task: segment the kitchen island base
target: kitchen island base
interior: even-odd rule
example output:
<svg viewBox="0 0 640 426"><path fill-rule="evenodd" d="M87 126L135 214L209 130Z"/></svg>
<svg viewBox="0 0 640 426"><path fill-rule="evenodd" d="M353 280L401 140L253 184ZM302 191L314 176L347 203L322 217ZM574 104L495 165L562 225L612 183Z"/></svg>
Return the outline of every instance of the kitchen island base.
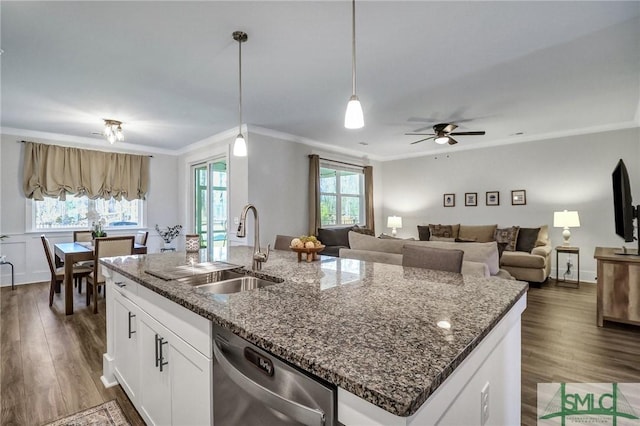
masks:
<svg viewBox="0 0 640 426"><path fill-rule="evenodd" d="M341 388L338 388L338 420L346 426L357 425L383 426L436 425L520 425L521 407L521 316L526 306L526 294L519 300L475 349L438 388L413 416L405 417L397 416ZM488 416L485 423L481 421L481 393L489 383Z"/></svg>

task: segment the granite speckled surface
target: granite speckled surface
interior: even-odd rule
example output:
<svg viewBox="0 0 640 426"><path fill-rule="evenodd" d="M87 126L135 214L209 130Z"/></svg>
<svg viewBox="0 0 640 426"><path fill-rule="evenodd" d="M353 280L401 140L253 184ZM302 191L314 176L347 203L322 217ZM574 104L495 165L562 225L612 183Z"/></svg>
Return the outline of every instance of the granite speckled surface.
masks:
<svg viewBox="0 0 640 426"><path fill-rule="evenodd" d="M212 295L177 281L165 281L148 274L145 270L162 271L181 265L188 265L193 255L182 253L162 253L100 260L108 267L212 321L279 357L398 416L411 416L475 347L527 290L527 283L491 278L468 277L456 274L348 259L321 257L320 261L298 263L295 252L273 251L261 272L264 276L284 277L284 282L251 291L227 295ZM233 247L219 259L250 268L252 251L250 247ZM452 324L450 329L439 328L437 323L444 320ZM200 261L206 261L205 254L200 254Z"/></svg>

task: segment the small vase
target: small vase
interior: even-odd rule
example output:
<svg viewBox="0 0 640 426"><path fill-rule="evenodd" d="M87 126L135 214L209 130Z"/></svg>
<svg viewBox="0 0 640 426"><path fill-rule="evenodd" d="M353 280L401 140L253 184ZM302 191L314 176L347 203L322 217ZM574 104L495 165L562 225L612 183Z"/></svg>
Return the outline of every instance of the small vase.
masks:
<svg viewBox="0 0 640 426"><path fill-rule="evenodd" d="M101 237L107 237L107 234L103 232L102 234L98 236L96 233L97 232L92 232L92 237L93 239Z"/></svg>

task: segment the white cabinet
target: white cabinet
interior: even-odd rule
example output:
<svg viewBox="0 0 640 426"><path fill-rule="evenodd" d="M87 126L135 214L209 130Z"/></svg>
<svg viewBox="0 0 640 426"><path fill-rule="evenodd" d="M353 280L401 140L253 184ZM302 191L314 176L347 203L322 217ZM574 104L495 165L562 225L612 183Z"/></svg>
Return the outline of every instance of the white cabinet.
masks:
<svg viewBox="0 0 640 426"><path fill-rule="evenodd" d="M129 300L118 292L113 299L114 321L114 358L119 361L114 365L114 373L121 385L132 399L136 398L139 384L138 365L139 309Z"/></svg>
<svg viewBox="0 0 640 426"><path fill-rule="evenodd" d="M104 373L102 379L105 384L120 384L146 423L150 425L212 425L212 379L211 326L209 321L117 274L112 274L116 277L107 279L107 352L104 356Z"/></svg>

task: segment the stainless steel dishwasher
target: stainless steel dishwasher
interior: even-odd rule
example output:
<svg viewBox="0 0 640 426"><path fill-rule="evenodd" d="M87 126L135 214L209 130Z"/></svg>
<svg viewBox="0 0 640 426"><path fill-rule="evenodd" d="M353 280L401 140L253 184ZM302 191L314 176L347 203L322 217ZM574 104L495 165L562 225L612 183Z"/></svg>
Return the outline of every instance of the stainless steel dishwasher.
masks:
<svg viewBox="0 0 640 426"><path fill-rule="evenodd" d="M337 425L336 404L336 389L330 385L323 383L221 327L214 325L213 404L214 424L218 426L259 425Z"/></svg>

